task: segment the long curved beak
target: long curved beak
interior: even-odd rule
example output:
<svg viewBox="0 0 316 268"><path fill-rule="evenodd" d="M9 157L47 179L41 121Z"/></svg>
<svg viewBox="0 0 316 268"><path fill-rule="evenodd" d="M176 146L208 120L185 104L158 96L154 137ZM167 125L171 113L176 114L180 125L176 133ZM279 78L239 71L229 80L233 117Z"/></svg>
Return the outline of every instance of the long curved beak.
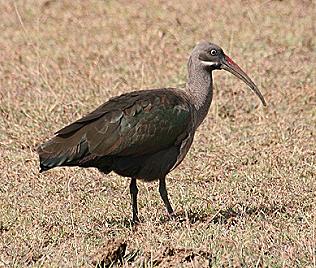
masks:
<svg viewBox="0 0 316 268"><path fill-rule="evenodd" d="M226 55L225 54L221 61L221 66L220 68L225 70L231 73L237 77L245 82L250 88L260 99L263 105L265 106L267 105L265 100L263 96L256 85L255 84L248 76L232 59Z"/></svg>

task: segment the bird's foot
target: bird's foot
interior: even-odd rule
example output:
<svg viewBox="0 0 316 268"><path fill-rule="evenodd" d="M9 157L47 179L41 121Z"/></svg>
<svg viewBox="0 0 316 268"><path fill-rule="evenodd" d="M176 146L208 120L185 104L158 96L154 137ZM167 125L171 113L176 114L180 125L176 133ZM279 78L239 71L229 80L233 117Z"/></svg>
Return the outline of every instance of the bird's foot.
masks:
<svg viewBox="0 0 316 268"><path fill-rule="evenodd" d="M172 221L177 220L179 218L177 213L174 211L170 212L166 211L163 216L162 220L164 221L162 222L166 222L171 220Z"/></svg>
<svg viewBox="0 0 316 268"><path fill-rule="evenodd" d="M167 212L168 217L171 219L176 219L177 217L177 213L174 211L170 212L172 213Z"/></svg>
<svg viewBox="0 0 316 268"><path fill-rule="evenodd" d="M174 221L183 222L187 220L187 214L184 210L180 210L176 212L174 210L172 213L168 213L168 215L169 219Z"/></svg>
<svg viewBox="0 0 316 268"><path fill-rule="evenodd" d="M131 224L134 226L139 224L140 222L140 221L137 215L133 215L132 219L131 220Z"/></svg>

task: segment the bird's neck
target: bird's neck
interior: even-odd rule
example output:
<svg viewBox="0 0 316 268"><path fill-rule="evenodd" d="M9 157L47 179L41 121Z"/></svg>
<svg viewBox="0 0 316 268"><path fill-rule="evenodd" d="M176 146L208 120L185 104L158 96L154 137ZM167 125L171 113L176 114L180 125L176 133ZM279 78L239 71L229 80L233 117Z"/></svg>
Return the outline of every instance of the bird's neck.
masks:
<svg viewBox="0 0 316 268"><path fill-rule="evenodd" d="M206 70L201 66L189 66L188 80L186 86L186 90L194 104L195 108L197 112L197 116L196 129L202 122L207 114L212 101L213 92L212 79L212 73Z"/></svg>

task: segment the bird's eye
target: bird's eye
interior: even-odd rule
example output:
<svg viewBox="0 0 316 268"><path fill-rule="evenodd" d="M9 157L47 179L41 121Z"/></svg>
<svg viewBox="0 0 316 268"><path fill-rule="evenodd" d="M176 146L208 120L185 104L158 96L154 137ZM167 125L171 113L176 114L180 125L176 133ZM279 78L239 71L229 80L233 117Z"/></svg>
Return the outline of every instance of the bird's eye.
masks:
<svg viewBox="0 0 316 268"><path fill-rule="evenodd" d="M210 52L211 55L214 56L218 53L217 52L215 49L212 49Z"/></svg>

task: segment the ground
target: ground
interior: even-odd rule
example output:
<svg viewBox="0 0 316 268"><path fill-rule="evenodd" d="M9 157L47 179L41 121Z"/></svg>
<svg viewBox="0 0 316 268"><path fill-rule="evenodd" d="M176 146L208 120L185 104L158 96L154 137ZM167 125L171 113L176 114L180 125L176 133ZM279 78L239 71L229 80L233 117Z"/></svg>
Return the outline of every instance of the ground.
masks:
<svg viewBox="0 0 316 268"><path fill-rule="evenodd" d="M207 1L93 1L17 0L0 2L0 178L0 267L90 267L115 265L129 267L316 267L316 84L315 1ZM207 118L197 132L192 148L183 163L167 177L167 185L172 202L179 218L169 220L166 215L157 190L157 183L146 184L139 182L139 200L141 224L132 227L130 221L129 180L115 174L103 175L94 169L62 168L40 174L36 146L50 137L60 128L92 110L113 96L136 89L164 87L184 87L186 79L186 61L191 50L200 39L209 40L221 46L249 75L258 85L268 104L266 109L242 81L223 71L214 72L214 99Z"/></svg>

